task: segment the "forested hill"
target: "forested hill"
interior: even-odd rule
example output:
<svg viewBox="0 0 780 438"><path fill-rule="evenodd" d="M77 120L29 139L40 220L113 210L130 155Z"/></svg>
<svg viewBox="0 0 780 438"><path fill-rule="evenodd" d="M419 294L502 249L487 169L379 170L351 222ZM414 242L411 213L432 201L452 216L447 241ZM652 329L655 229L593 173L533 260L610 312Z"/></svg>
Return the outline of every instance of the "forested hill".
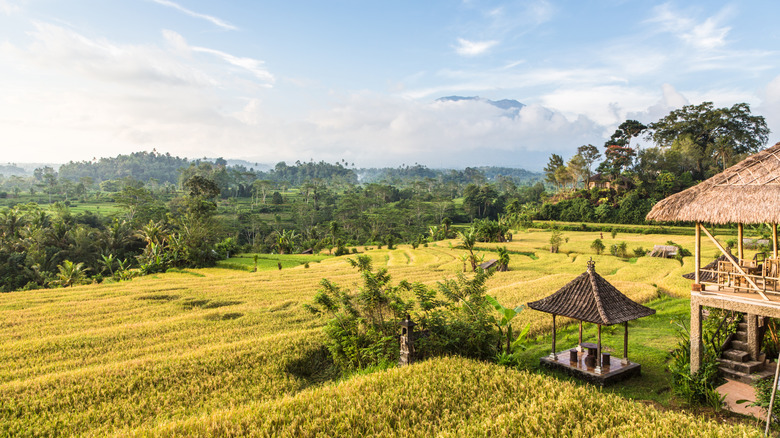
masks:
<svg viewBox="0 0 780 438"><path fill-rule="evenodd" d="M403 165L396 168L379 168L357 169L345 162L332 164L322 161L296 162L289 165L281 161L269 170L262 171L258 168L269 166L257 164L249 168L234 161L221 158L211 159L189 159L154 152L139 152L108 158L101 158L90 161L70 162L61 166L58 172L58 178L76 182L88 177L95 183L106 181L130 179L146 183L153 179L160 183L179 184L182 174L197 173L202 164L210 168L212 164L231 173L252 174L258 179L290 184L296 186L312 180L328 181L336 179L346 183L367 183L376 182L401 183L417 181L430 178L463 183L473 182L477 180L494 181L500 176L508 178L519 184L540 181L544 175L522 169L484 166L480 167L469 167L463 170L447 169L431 169L418 163L412 166Z"/></svg>
<svg viewBox="0 0 780 438"><path fill-rule="evenodd" d="M59 170L59 178L77 181L87 176L97 183L104 181L131 178L138 181L146 182L153 178L162 183L177 184L179 179L179 169L189 167L190 161L186 158L175 157L168 154L161 154L154 151L150 152L137 152L126 155L121 155L111 158L102 158L91 161L70 162L61 166Z"/></svg>
<svg viewBox="0 0 780 438"><path fill-rule="evenodd" d="M401 166L397 168L371 168L358 170L358 180L362 183L382 182L393 183L400 181L416 181L431 178L460 183L474 182L478 180L495 181L501 176L511 179L516 184L525 184L543 180L544 176L542 173L536 173L524 169L486 166L474 167L468 167L463 170L449 169L430 169L422 165L416 164L412 166Z"/></svg>

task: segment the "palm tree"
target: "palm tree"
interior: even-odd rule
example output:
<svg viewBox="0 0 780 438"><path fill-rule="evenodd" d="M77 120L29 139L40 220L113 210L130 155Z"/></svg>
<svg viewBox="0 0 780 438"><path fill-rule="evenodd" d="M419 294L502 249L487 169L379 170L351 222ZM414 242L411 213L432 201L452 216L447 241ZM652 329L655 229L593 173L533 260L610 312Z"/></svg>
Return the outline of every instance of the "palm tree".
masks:
<svg viewBox="0 0 780 438"><path fill-rule="evenodd" d="M86 271L88 268L84 269L84 263L74 263L68 260L64 260L62 264L58 266L59 273L57 273L57 279L55 283L65 287L71 286L84 283L86 276Z"/></svg>
<svg viewBox="0 0 780 438"><path fill-rule="evenodd" d="M462 246L470 253L468 259L471 265L473 271L476 271L478 257L474 254L473 250L476 244L477 234L474 226L472 225L468 230L457 233L462 242Z"/></svg>

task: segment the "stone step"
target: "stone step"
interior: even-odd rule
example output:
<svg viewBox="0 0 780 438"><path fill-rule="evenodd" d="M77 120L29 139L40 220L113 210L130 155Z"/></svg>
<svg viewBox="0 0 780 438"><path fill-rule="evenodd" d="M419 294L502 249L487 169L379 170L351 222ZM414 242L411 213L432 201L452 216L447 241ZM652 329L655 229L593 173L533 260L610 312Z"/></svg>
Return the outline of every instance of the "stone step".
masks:
<svg viewBox="0 0 780 438"><path fill-rule="evenodd" d="M748 339L747 334L748 333L744 332L739 331L735 333L732 339L732 340L736 340L744 342L747 342Z"/></svg>
<svg viewBox="0 0 780 438"><path fill-rule="evenodd" d="M747 330L748 324L743 322L742 323L738 323L737 329L738 333L740 331L747 332Z"/></svg>
<svg viewBox="0 0 780 438"><path fill-rule="evenodd" d="M737 362L746 362L750 360L750 356L748 352L739 350L730 349L724 351L722 355L724 359L726 359Z"/></svg>
<svg viewBox="0 0 780 438"><path fill-rule="evenodd" d="M737 340L732 340L731 343L731 349L743 351L749 351L749 347L747 342L745 342Z"/></svg>
<svg viewBox="0 0 780 438"><path fill-rule="evenodd" d="M755 361L750 361L744 362L738 361L734 361L727 359L718 359L721 367L726 367L730 369L738 371L745 374L752 374L757 372L763 369L763 362Z"/></svg>
<svg viewBox="0 0 780 438"><path fill-rule="evenodd" d="M749 384L752 384L753 380L750 376L735 370L729 368L724 366L720 366L722 367L718 367L719 373L722 376L727 379L734 380Z"/></svg>
<svg viewBox="0 0 780 438"><path fill-rule="evenodd" d="M723 366L719 366L719 373L724 377L728 379L737 380L751 385L759 380L767 378L773 378L774 374L774 366L769 366L764 369L754 373L748 374Z"/></svg>

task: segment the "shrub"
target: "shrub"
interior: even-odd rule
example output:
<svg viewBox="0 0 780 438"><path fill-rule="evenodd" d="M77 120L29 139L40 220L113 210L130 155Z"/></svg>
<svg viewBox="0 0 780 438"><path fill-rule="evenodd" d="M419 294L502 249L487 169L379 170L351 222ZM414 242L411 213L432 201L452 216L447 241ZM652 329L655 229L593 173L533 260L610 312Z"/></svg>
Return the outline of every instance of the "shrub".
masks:
<svg viewBox="0 0 780 438"><path fill-rule="evenodd" d="M601 239L597 238L592 243L590 247L595 251L597 255L601 255L605 248L605 246Z"/></svg>
<svg viewBox="0 0 780 438"><path fill-rule="evenodd" d="M717 358L720 354L711 347L706 330L703 330L704 352L701 367L694 375L690 373L690 338L687 326L681 320L673 320L678 327L678 343L676 348L671 352L672 362L669 366L672 379L671 385L673 392L691 404L702 404L717 409L721 408L725 396L721 396L716 389L718 385L718 363Z"/></svg>
<svg viewBox="0 0 780 438"><path fill-rule="evenodd" d="M560 245L563 241L563 236L560 230L556 228L552 228L552 233L550 239L550 253L558 253Z"/></svg>
<svg viewBox="0 0 780 438"><path fill-rule="evenodd" d="M633 249L634 256L636 257L643 257L645 254L646 256L646 251L642 246Z"/></svg>
<svg viewBox="0 0 780 438"><path fill-rule="evenodd" d="M436 290L419 283L412 284L404 280L393 286L386 267L373 272L370 257L364 255L347 261L361 273L363 285L353 294L324 278L312 305L304 306L313 313L330 315L330 319L325 325L326 345L335 363L343 372L396 362L399 354L398 335L401 320L413 310L414 303L401 298L410 291L414 293L419 310L412 319L416 321L423 334L416 342L417 358L455 354L484 360L495 359L501 338L485 294L486 290L485 281L492 274L479 269L471 280L463 275L437 283Z"/></svg>
<svg viewBox="0 0 780 438"><path fill-rule="evenodd" d="M627 243L625 242L621 242L621 243L617 245L617 255L622 258L627 258L628 256Z"/></svg>

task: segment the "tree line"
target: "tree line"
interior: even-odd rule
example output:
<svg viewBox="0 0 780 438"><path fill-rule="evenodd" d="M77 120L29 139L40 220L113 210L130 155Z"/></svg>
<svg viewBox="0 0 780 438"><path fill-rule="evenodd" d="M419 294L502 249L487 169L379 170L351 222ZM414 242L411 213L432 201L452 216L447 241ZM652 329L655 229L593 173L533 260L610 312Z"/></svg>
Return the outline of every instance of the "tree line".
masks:
<svg viewBox="0 0 780 438"><path fill-rule="evenodd" d="M567 162L558 154L552 154L545 168L545 181L556 189L556 194L539 209L537 217L541 219L592 222L642 223L646 214L658 200L685 189L721 171L763 148L768 140L769 130L763 117L751 114L749 104L741 103L725 108L716 108L711 101L696 105L687 105L671 112L660 120L646 125L634 120L628 120L622 123L605 143L602 150L593 145L582 145ZM642 148L641 140L650 143Z"/></svg>

